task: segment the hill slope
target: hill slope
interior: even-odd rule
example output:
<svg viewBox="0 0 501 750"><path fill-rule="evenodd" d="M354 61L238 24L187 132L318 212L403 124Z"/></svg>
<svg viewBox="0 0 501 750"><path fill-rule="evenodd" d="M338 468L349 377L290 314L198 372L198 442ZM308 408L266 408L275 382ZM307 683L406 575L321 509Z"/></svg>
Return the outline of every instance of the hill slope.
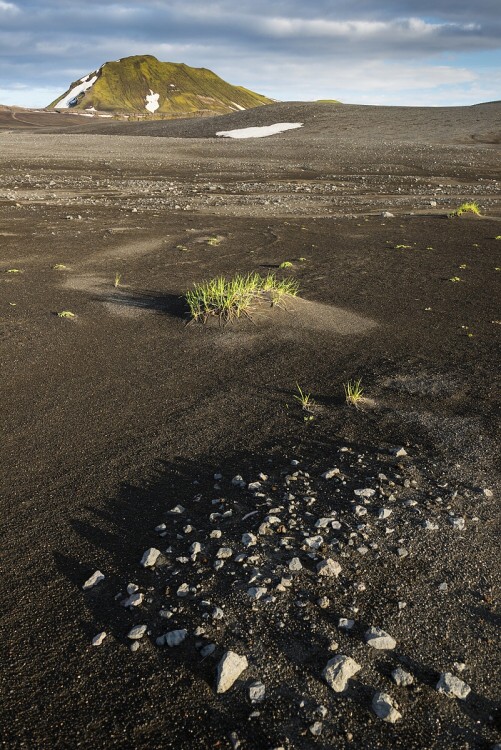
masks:
<svg viewBox="0 0 501 750"><path fill-rule="evenodd" d="M186 116L192 114L219 114L251 108L271 103L270 99L241 87L229 84L208 69L191 67L184 64L161 62L151 55L126 57L118 61L105 63L97 70L72 83L68 90L60 97L50 104L48 108L61 110L66 109L79 110L94 109L105 112L124 113L159 114L175 116Z"/></svg>

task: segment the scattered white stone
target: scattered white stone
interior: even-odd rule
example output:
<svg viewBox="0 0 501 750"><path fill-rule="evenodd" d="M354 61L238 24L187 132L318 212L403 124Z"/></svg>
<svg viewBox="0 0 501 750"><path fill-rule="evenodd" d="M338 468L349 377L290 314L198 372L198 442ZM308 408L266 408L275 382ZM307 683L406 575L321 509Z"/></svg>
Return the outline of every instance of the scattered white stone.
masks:
<svg viewBox="0 0 501 750"><path fill-rule="evenodd" d="M103 631L99 633L92 639L92 645L95 646L100 646L103 642L107 636L106 632Z"/></svg>
<svg viewBox="0 0 501 750"><path fill-rule="evenodd" d="M366 632L364 636L367 644L378 650L390 650L396 647L396 640L383 630L377 627L371 627Z"/></svg>
<svg viewBox="0 0 501 750"><path fill-rule="evenodd" d="M261 482L257 481L248 484L247 489L251 491L259 491L262 487L262 486Z"/></svg>
<svg viewBox="0 0 501 750"><path fill-rule="evenodd" d="M198 542L193 542L190 546L190 552L192 556L195 556L201 552L202 548L200 543Z"/></svg>
<svg viewBox="0 0 501 750"><path fill-rule="evenodd" d="M227 651L223 656L218 665L216 679L216 693L223 693L230 689L239 676L248 668L248 662L246 656L241 656L232 651Z"/></svg>
<svg viewBox="0 0 501 750"><path fill-rule="evenodd" d="M315 522L315 528L325 528L332 524L335 520L333 517L322 517Z"/></svg>
<svg viewBox="0 0 501 750"><path fill-rule="evenodd" d="M338 628L346 630L350 630L354 628L355 622L354 620L342 617L340 617L338 623Z"/></svg>
<svg viewBox="0 0 501 750"><path fill-rule="evenodd" d="M328 470L322 474L322 478L329 480L336 476L340 476L340 472L339 468L335 467Z"/></svg>
<svg viewBox="0 0 501 750"><path fill-rule="evenodd" d="M150 548L145 551L140 562L140 565L145 568L150 567L154 567L157 560L161 553L158 549L154 548Z"/></svg>
<svg viewBox="0 0 501 750"><path fill-rule="evenodd" d="M440 678L436 686L437 691L446 695L449 697L455 697L461 700L465 700L471 691L470 686L452 674L447 672L441 673Z"/></svg>
<svg viewBox="0 0 501 750"><path fill-rule="evenodd" d="M182 598L186 597L189 593L189 586L187 583L183 583L178 587L177 592L176 591L178 597Z"/></svg>
<svg viewBox="0 0 501 750"><path fill-rule="evenodd" d="M186 510L182 505L178 504L169 511L167 511L171 514L182 514L186 512Z"/></svg>
<svg viewBox="0 0 501 750"><path fill-rule="evenodd" d="M494 495L493 491L487 488L484 488L483 491L484 496L489 499L493 497Z"/></svg>
<svg viewBox="0 0 501 750"><path fill-rule="evenodd" d="M461 531L465 529L465 519L462 517L449 517L449 521L453 528L457 530Z"/></svg>
<svg viewBox="0 0 501 750"><path fill-rule="evenodd" d="M375 714L380 718L389 723L394 723L401 719L402 717L401 713L397 710L396 705L397 705L392 697L386 693L382 692L379 692L374 695L372 702L372 707Z"/></svg>
<svg viewBox="0 0 501 750"><path fill-rule="evenodd" d="M170 631L165 634L165 643L170 647L174 647L180 645L184 641L187 636L187 629L177 629L179 630Z"/></svg>
<svg viewBox="0 0 501 750"><path fill-rule="evenodd" d="M253 681L249 686L249 697L252 703L259 703L263 701L265 697L265 686L262 682L258 681Z"/></svg>
<svg viewBox="0 0 501 750"><path fill-rule="evenodd" d="M289 570L296 572L301 570L303 566L299 558L295 557L290 560L288 564Z"/></svg>
<svg viewBox="0 0 501 750"><path fill-rule="evenodd" d="M136 639L130 646L130 647L131 652L136 652L140 647L140 645L138 641Z"/></svg>
<svg viewBox="0 0 501 750"><path fill-rule="evenodd" d="M313 736L320 736L322 732L323 728L323 724L321 721L317 721L308 727L310 732Z"/></svg>
<svg viewBox="0 0 501 750"><path fill-rule="evenodd" d="M236 487L245 488L246 484L241 475L237 475L231 479L231 484Z"/></svg>
<svg viewBox="0 0 501 750"><path fill-rule="evenodd" d="M366 515L367 515L368 511L367 510L364 506L356 505L354 509L354 512L357 517L362 517Z"/></svg>
<svg viewBox="0 0 501 750"><path fill-rule="evenodd" d="M233 550L231 548L227 547L221 547L216 554L216 559L218 559L222 560L230 558L233 554Z"/></svg>
<svg viewBox="0 0 501 750"><path fill-rule="evenodd" d="M160 524L155 527L155 532L160 533L166 530L167 527L165 523Z"/></svg>
<svg viewBox="0 0 501 750"><path fill-rule="evenodd" d="M365 498L370 498L374 496L376 491L375 489L371 488L364 488L362 489L358 489L354 490L354 494L358 497Z"/></svg>
<svg viewBox="0 0 501 750"><path fill-rule="evenodd" d="M383 519L387 519L392 513L392 509L384 508L380 508L378 512L378 519L383 520Z"/></svg>
<svg viewBox="0 0 501 750"><path fill-rule="evenodd" d="M403 457L408 455L406 450L402 447L397 447L390 449L390 453L396 457Z"/></svg>
<svg viewBox="0 0 501 750"><path fill-rule="evenodd" d="M333 659L329 660L325 668L321 674L329 686L336 692L342 692L346 689L348 680L353 676L361 669L361 665L357 663L350 657L343 655L336 655Z"/></svg>
<svg viewBox="0 0 501 750"><path fill-rule="evenodd" d="M341 570L341 565L336 561L330 558L322 561L317 564L316 568L319 576L330 577L336 577L340 574Z"/></svg>
<svg viewBox="0 0 501 750"><path fill-rule="evenodd" d="M82 587L83 590L87 590L95 586L105 578L101 571L97 570L86 580Z"/></svg>
<svg viewBox="0 0 501 750"><path fill-rule="evenodd" d="M133 583L129 583L127 586L127 593L130 595L135 593L139 591L139 587L137 584Z"/></svg>
<svg viewBox="0 0 501 750"><path fill-rule="evenodd" d="M431 531L438 530L439 528L438 524L434 522L429 520L425 520L423 523L423 528Z"/></svg>
<svg viewBox="0 0 501 750"><path fill-rule="evenodd" d="M463 672L466 668L466 664L464 663L454 662L454 664L453 665L455 670L459 672Z"/></svg>
<svg viewBox="0 0 501 750"><path fill-rule="evenodd" d="M318 535L311 537L306 537L304 540L305 544L311 549L316 550L318 550L321 545L323 544L324 540L322 536Z"/></svg>
<svg viewBox="0 0 501 750"><path fill-rule="evenodd" d="M394 214L388 211L385 211L381 213L382 218L394 218Z"/></svg>
<svg viewBox="0 0 501 750"><path fill-rule="evenodd" d="M122 602L122 606L126 608L132 607L136 607L141 605L144 599L143 593L133 593L126 599Z"/></svg>
<svg viewBox="0 0 501 750"><path fill-rule="evenodd" d="M396 667L392 672L392 677L396 685L400 687L404 686L405 687L409 686L414 683L414 678L412 674L406 671L401 667Z"/></svg>
<svg viewBox="0 0 501 750"><path fill-rule="evenodd" d="M252 599L258 600L260 599L267 594L267 589L264 587L252 587L247 590L247 592L248 596Z"/></svg>
<svg viewBox="0 0 501 750"><path fill-rule="evenodd" d="M146 632L147 628L147 624L142 624L144 625L139 625L135 626L131 629L127 635L128 638L132 640L138 640L142 638Z"/></svg>
<svg viewBox="0 0 501 750"><path fill-rule="evenodd" d="M257 543L257 538L254 534L250 533L244 533L242 536L242 543L243 543L245 547L255 546Z"/></svg>
<svg viewBox="0 0 501 750"><path fill-rule="evenodd" d="M215 529L216 530L212 530L209 535L210 538L221 538L222 534L221 530Z"/></svg>
<svg viewBox="0 0 501 750"><path fill-rule="evenodd" d="M400 547L397 549L397 553L400 558L404 558L408 556L409 555L409 551L406 548Z"/></svg>

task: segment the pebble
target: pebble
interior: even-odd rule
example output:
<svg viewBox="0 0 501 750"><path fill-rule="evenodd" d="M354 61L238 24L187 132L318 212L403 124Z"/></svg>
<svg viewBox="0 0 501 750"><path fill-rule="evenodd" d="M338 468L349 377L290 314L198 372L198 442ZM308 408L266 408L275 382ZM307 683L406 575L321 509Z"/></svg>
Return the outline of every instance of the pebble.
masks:
<svg viewBox="0 0 501 750"><path fill-rule="evenodd" d="M303 566L299 558L295 557L290 560L288 564L289 570L296 572L301 570Z"/></svg>
<svg viewBox="0 0 501 750"><path fill-rule="evenodd" d="M170 647L174 647L179 645L184 641L187 636L187 629L179 629L173 631L167 632L164 637L165 639L165 643Z"/></svg>
<svg viewBox="0 0 501 750"><path fill-rule="evenodd" d="M317 601L318 606L322 609L325 609L329 607L330 603L330 601L328 597L324 596L320 598Z"/></svg>
<svg viewBox="0 0 501 750"><path fill-rule="evenodd" d="M465 529L465 519L462 517L449 517L449 521L453 528L457 530L461 531Z"/></svg>
<svg viewBox="0 0 501 750"><path fill-rule="evenodd" d="M322 722L318 721L317 721L308 727L310 732L313 736L317 736L321 735L323 727L323 726Z"/></svg>
<svg viewBox="0 0 501 750"><path fill-rule="evenodd" d="M398 457L404 457L408 455L407 451L402 447L395 447L390 450L390 452L393 456Z"/></svg>
<svg viewBox="0 0 501 750"><path fill-rule="evenodd" d="M107 633L103 631L99 633L92 639L92 645L95 646L100 646L106 638L107 634Z"/></svg>
<svg viewBox="0 0 501 750"><path fill-rule="evenodd" d="M248 665L247 658L236 653L230 650L225 653L219 663L217 668L216 681L216 693L223 693L230 689L239 676L247 669Z"/></svg>
<svg viewBox="0 0 501 750"><path fill-rule="evenodd" d="M260 681L253 681L249 686L249 698L252 703L258 703L262 702L265 698L265 685Z"/></svg>
<svg viewBox="0 0 501 750"><path fill-rule="evenodd" d="M215 652L216 648L216 644L210 643L204 646L200 651L201 657L205 658L211 655Z"/></svg>
<svg viewBox="0 0 501 750"><path fill-rule="evenodd" d="M381 213L382 218L394 218L394 214L388 211L385 211Z"/></svg>
<svg viewBox="0 0 501 750"><path fill-rule="evenodd" d="M316 569L319 576L328 577L336 577L340 574L341 570L341 565L336 561L330 558L322 561L317 564Z"/></svg>
<svg viewBox="0 0 501 750"><path fill-rule="evenodd" d="M329 686L336 692L343 692L347 686L348 680L360 670L361 666L350 657L343 655L336 655L333 659L329 660L325 668L321 674Z"/></svg>
<svg viewBox="0 0 501 750"><path fill-rule="evenodd" d="M242 536L241 540L245 547L249 547L254 546L257 544L257 538L254 534L250 533L244 533Z"/></svg>
<svg viewBox="0 0 501 750"><path fill-rule="evenodd" d="M321 475L323 479L329 480L336 476L340 475L340 470L335 467L328 470Z"/></svg>
<svg viewBox="0 0 501 750"><path fill-rule="evenodd" d="M461 700L465 700L471 691L470 686L452 674L447 672L440 674L440 678L436 686L437 691L446 695L449 697L455 697Z"/></svg>
<svg viewBox="0 0 501 750"><path fill-rule="evenodd" d="M97 570L86 580L82 587L83 590L87 590L94 587L100 582L105 579L104 575L101 571Z"/></svg>
<svg viewBox="0 0 501 750"><path fill-rule="evenodd" d="M389 517L392 513L392 509L385 508L381 508L378 512L378 519L382 520L385 519L389 518Z"/></svg>
<svg viewBox="0 0 501 750"><path fill-rule="evenodd" d="M142 638L146 632L147 628L147 624L142 624L144 625L139 625L135 626L131 629L127 635L128 638L132 640L138 640Z"/></svg>
<svg viewBox="0 0 501 750"><path fill-rule="evenodd" d="M122 602L122 606L126 608L132 607L136 607L141 605L144 599L144 595L141 593L134 593Z"/></svg>
<svg viewBox="0 0 501 750"><path fill-rule="evenodd" d="M170 510L169 509L169 514L182 514L186 512L186 510L182 505L178 504Z"/></svg>
<svg viewBox="0 0 501 750"><path fill-rule="evenodd" d="M140 645L138 641L136 640L130 645L130 649L132 652L136 652L140 647Z"/></svg>
<svg viewBox="0 0 501 750"><path fill-rule="evenodd" d="M398 667L391 672L393 680L397 686L402 687L402 686L406 687L411 685L414 681L413 675L406 671L402 667Z"/></svg>
<svg viewBox="0 0 501 750"><path fill-rule="evenodd" d="M338 622L338 628L346 630L350 630L354 627L355 623L355 621L347 618L341 617Z"/></svg>
<svg viewBox="0 0 501 750"><path fill-rule="evenodd" d="M425 520L423 523L423 527L427 530L438 530L439 528L438 524L429 520Z"/></svg>
<svg viewBox="0 0 501 750"><path fill-rule="evenodd" d="M247 592L248 596L252 599L258 600L260 599L267 594L267 589L264 587L252 587L247 590Z"/></svg>
<svg viewBox="0 0 501 750"><path fill-rule="evenodd" d="M371 627L366 632L364 636L366 643L376 649L381 650L390 650L396 647L396 640L383 630L377 627Z"/></svg>
<svg viewBox="0 0 501 750"><path fill-rule="evenodd" d="M391 696L383 692L377 692L374 696L372 702L372 708L375 714L380 718L389 723L394 723L400 720L402 717L401 713L397 710L395 701Z"/></svg>
<svg viewBox="0 0 501 750"><path fill-rule="evenodd" d="M186 597L189 593L189 586L187 583L183 583L178 587L177 592L176 591L178 597L182 598Z"/></svg>
<svg viewBox="0 0 501 750"><path fill-rule="evenodd" d="M150 548L145 551L140 562L140 565L145 568L149 567L153 567L157 561L161 553L158 549L154 548Z"/></svg>
<svg viewBox="0 0 501 750"><path fill-rule="evenodd" d="M362 489L358 489L354 490L354 494L358 497L365 498L367 499L373 497L375 494L376 490L372 488L364 488Z"/></svg>

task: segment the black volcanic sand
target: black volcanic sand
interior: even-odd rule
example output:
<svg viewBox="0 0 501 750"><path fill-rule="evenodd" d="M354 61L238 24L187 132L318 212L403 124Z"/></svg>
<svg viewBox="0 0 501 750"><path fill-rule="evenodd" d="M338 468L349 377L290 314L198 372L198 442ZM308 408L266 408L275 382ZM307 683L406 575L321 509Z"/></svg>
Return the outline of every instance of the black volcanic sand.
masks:
<svg viewBox="0 0 501 750"><path fill-rule="evenodd" d="M190 138L126 137L147 127L110 124L113 135L5 131L0 137L0 211L2 306L2 573L3 591L2 746L8 748L407 748L491 748L500 738L499 687L499 383L501 208L498 104L461 109L420 110L319 105L278 105L224 118L224 128L304 120L305 128L255 142L210 139L211 120L148 124L152 131ZM271 271L299 279L302 300L227 326L189 324L182 295L195 282L220 274ZM342 695L331 691L321 673L336 652L353 657L362 667ZM226 694L215 694L216 663L228 648L248 658L249 668ZM377 689L390 694L399 705L402 720L391 726L375 716L369 705ZM341 522L341 531L322 532L325 544L310 557L302 537L317 534L316 519L333 513ZM452 672L472 688L465 701L440 695L435 688L441 672ZM383 628L398 641L394 652L375 651L364 643L363 634L370 625ZM344 403L343 382L360 377L371 402L358 411ZM271 509L282 521L247 551L240 536L256 530ZM246 567L231 560L214 572L214 557L221 546L258 557ZM133 612L119 606L128 583L137 582L146 600ZM339 579L319 579L314 566L328 555L342 563ZM189 635L179 647L155 646L158 634L185 627ZM447 214L465 200L477 200L483 215L450 219ZM354 512L355 489L376 488L364 517ZM413 687L396 687L389 674L398 663L415 676ZM155 570L142 570L138 561L149 546L164 552ZM150 626L136 653L131 653L127 632L141 622ZM264 703L250 704L247 685L258 678L267 686ZM263 472L262 495L230 484L236 473L251 483ZM282 591L276 589L294 555L304 567ZM245 592L249 586L264 586L276 601L251 601ZM317 402L311 414L300 409L296 383ZM82 584L98 568L107 578L94 589L83 593ZM193 540L204 546L195 564L184 559ZM336 465L345 479L322 480L321 474ZM197 588L184 600L175 594L182 582ZM349 633L337 628L340 616L356 621ZM91 647L91 639L103 629L108 635L101 647ZM200 645L216 643L214 655L201 658ZM179 503L187 510L178 520L167 512ZM390 519L377 520L380 506L393 509ZM213 605L223 608L224 619L212 620ZM453 518L464 518L465 530L452 528ZM158 616L167 607L177 608L169 620ZM316 720L323 724L319 737L309 730ZM391 449L401 446L408 456L395 457ZM435 532L422 527L425 519L437 524ZM164 521L166 537L153 530ZM262 576L249 584L254 566Z"/></svg>

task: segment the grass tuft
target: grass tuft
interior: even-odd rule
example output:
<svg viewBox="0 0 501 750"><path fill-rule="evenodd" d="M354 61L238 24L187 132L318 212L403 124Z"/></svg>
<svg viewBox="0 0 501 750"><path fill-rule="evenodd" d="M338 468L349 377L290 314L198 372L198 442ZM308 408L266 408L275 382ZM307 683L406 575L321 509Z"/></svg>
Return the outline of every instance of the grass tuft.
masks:
<svg viewBox="0 0 501 750"><path fill-rule="evenodd" d="M298 383L296 383L298 394L294 394L294 399L298 401L301 405L304 410L310 413L312 412L316 402L312 399L311 395L304 392Z"/></svg>
<svg viewBox="0 0 501 750"><path fill-rule="evenodd" d="M361 384L361 379L356 380L349 380L347 383L343 384L345 395L346 403L358 409L363 403L365 401L363 388Z"/></svg>
<svg viewBox="0 0 501 750"><path fill-rule="evenodd" d="M458 217L465 213L472 213L476 215L481 215L480 208L476 202L464 202L460 206L448 215L451 217Z"/></svg>
<svg viewBox="0 0 501 750"><path fill-rule="evenodd" d="M192 319L196 321L207 322L208 318L212 316L218 317L222 322L227 322L245 315L249 316L252 306L261 299L269 299L272 305L279 305L284 297L297 295L299 288L297 281L293 279L278 280L273 273L263 277L256 273L251 273L246 275L237 275L228 280L223 277L218 277L195 285L193 290L186 292L185 297Z"/></svg>
<svg viewBox="0 0 501 750"><path fill-rule="evenodd" d="M121 274L117 272L115 275L114 282L114 287L117 288L121 285L122 274L121 276Z"/></svg>

